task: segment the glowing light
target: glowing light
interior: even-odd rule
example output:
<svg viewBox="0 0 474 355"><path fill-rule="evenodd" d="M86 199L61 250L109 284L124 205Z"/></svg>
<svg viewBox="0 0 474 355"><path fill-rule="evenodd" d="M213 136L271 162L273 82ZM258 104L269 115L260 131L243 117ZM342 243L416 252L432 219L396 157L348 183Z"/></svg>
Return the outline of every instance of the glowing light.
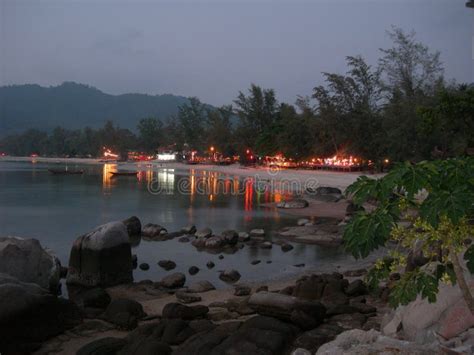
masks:
<svg viewBox="0 0 474 355"><path fill-rule="evenodd" d="M213 153L215 149L212 145L210 148L211 153L212 151Z"/></svg>
<svg viewBox="0 0 474 355"><path fill-rule="evenodd" d="M163 153L161 154L157 154L157 160L162 161L174 161L176 159L176 155L175 154Z"/></svg>
<svg viewBox="0 0 474 355"><path fill-rule="evenodd" d="M389 159L385 159L384 161L387 165L389 163Z"/></svg>

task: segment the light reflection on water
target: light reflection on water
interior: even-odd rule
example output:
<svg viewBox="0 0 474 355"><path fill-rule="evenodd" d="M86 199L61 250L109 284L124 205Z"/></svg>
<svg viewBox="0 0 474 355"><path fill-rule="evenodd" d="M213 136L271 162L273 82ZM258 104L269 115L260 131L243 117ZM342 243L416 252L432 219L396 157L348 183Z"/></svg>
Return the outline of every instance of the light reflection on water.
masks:
<svg viewBox="0 0 474 355"><path fill-rule="evenodd" d="M288 197L288 193L277 188L273 191L256 189L256 179L243 179L237 176L193 169L182 171L140 165L138 175L113 177L110 172L121 171L121 164L105 164L101 166L78 166L85 171L84 175L54 176L48 172L47 168L58 164L0 163L0 235L13 235L38 238L43 245L55 251L63 264L67 264L69 251L74 239L101 224L114 220L121 220L133 215L139 216L143 224L151 222L161 224L170 231L176 231L189 224L195 224L198 228L211 227L216 234L228 229L247 231L254 228L263 228L268 231L295 224L295 218L281 216L276 210L265 208L262 204L280 201ZM157 280L169 273L157 267L157 260L172 259L179 265L173 272L186 272L191 265L197 265L201 270L196 276L186 276L194 280L207 279L219 286L223 286L216 271L228 268L236 268L242 273L242 280L260 280L301 270L291 266L302 263L314 267L326 261L337 261L346 257L340 251L323 249L315 246L295 244L295 250L284 254L277 245L268 250L248 246L232 255L226 255L222 261L215 255L197 251L188 243L181 243L176 240L161 242L136 241L132 252L137 254L139 261L150 263L150 271L135 270L134 275L138 281L147 278ZM153 194L148 191L150 182L157 180L164 193ZM218 266L208 271L205 265L210 259ZM263 262L254 266L249 263L256 258ZM184 181L187 188L186 193L179 192Z"/></svg>

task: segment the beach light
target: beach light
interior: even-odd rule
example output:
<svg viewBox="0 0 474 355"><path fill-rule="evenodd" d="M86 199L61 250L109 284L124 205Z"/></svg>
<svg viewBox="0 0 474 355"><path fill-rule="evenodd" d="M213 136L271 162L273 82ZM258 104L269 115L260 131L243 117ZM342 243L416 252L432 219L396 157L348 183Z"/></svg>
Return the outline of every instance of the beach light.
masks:
<svg viewBox="0 0 474 355"><path fill-rule="evenodd" d="M211 152L214 152L215 149L214 146L211 146L210 149Z"/></svg>

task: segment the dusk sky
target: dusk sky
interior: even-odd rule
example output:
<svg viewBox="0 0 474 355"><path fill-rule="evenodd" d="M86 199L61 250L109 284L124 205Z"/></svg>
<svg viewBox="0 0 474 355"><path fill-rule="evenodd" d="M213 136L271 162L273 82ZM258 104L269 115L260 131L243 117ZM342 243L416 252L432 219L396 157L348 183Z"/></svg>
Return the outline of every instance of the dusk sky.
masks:
<svg viewBox="0 0 474 355"><path fill-rule="evenodd" d="M115 94L133 92L156 94L169 93L186 96L196 96L205 102L216 105L231 103L240 90L246 90L252 82L267 88L274 88L280 100L293 103L298 95L310 95L313 87L322 83L321 72L345 72L345 56L361 54L372 64L376 64L380 49L391 45L385 31L393 25L417 32L417 38L435 50L439 50L446 69L446 78L453 78L460 82L472 82L472 34L474 10L465 7L466 0L322 0L251 1L233 0L114 1L110 0L82 1L0 0L0 85L34 83L46 86L59 84L64 81L74 81L94 86L105 92Z"/></svg>

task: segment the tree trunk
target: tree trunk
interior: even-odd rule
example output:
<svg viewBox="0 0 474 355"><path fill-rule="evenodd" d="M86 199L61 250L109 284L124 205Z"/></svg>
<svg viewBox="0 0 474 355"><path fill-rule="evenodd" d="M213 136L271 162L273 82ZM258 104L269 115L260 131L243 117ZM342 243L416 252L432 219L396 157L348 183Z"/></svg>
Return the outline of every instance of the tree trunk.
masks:
<svg viewBox="0 0 474 355"><path fill-rule="evenodd" d="M451 258L456 276L457 282L461 290L464 299L472 314L474 314L474 299L470 291L469 285L467 283L465 277L464 279L464 274L463 269L459 261L459 255L454 252L454 250L451 250Z"/></svg>

